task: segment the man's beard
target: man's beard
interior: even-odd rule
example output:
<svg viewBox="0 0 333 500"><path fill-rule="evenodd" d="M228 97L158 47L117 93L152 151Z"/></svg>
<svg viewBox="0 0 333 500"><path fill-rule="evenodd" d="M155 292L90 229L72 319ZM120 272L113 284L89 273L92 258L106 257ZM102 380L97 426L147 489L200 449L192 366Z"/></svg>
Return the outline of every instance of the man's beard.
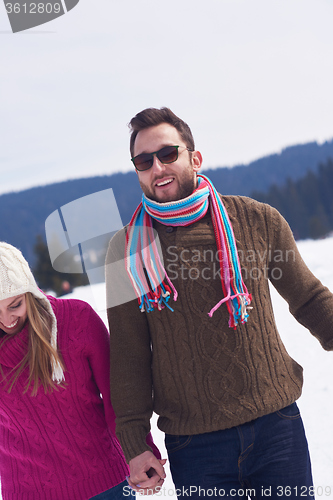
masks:
<svg viewBox="0 0 333 500"><path fill-rule="evenodd" d="M146 197L156 202L161 203L176 201L186 198L192 194L196 187L196 176L191 167L184 171L182 177L178 177L179 184L177 192L169 198L162 200L159 199L155 196L153 191L144 184L139 181L142 190Z"/></svg>

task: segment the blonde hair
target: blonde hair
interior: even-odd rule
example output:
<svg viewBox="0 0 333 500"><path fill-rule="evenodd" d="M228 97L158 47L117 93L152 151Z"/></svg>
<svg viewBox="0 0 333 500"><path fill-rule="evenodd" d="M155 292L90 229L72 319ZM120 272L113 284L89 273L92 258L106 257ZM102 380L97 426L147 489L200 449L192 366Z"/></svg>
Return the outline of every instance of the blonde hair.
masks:
<svg viewBox="0 0 333 500"><path fill-rule="evenodd" d="M25 293L28 320L29 344L28 351L25 355L22 360L12 371L14 373L10 380L10 385L8 391L9 393L24 369L29 365L29 377L24 392L25 394L28 390L32 385L32 396L36 395L41 384L43 386L45 393L51 392L59 386L52 379L52 360L57 361L63 370L64 368L63 362L58 352L51 345L51 339L52 319L51 315L42 302L31 293ZM0 346L10 338L6 336ZM4 371L1 369L2 375Z"/></svg>

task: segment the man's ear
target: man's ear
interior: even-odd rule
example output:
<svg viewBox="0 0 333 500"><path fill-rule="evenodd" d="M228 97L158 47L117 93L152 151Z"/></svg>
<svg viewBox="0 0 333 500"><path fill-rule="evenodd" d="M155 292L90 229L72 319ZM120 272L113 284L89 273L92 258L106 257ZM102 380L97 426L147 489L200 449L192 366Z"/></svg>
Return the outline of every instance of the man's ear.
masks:
<svg viewBox="0 0 333 500"><path fill-rule="evenodd" d="M202 161L203 161L201 153L199 151L195 151L190 155L192 156L191 160L192 166L194 172L198 172L200 169L202 165Z"/></svg>

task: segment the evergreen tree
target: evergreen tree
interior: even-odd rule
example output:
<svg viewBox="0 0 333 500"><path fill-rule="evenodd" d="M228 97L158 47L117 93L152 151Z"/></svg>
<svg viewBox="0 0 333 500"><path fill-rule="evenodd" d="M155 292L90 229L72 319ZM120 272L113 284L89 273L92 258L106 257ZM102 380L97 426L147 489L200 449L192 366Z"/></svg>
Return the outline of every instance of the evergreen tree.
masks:
<svg viewBox="0 0 333 500"><path fill-rule="evenodd" d="M333 159L328 159L327 163L320 165L317 173L310 171L302 178L296 181L289 178L283 186L273 185L266 194L257 191L252 193L252 197L258 200L269 204L277 208L286 219L290 225L296 239L301 239L310 238L315 239L323 237L333 230Z"/></svg>
<svg viewBox="0 0 333 500"><path fill-rule="evenodd" d="M33 273L39 287L44 291L51 291L55 292L57 296L63 295L71 291L74 287L86 285L88 284L87 274L70 274L57 272L52 266L47 246L42 237L39 234L36 239L36 243L34 247L34 252L36 256L36 263L33 269Z"/></svg>

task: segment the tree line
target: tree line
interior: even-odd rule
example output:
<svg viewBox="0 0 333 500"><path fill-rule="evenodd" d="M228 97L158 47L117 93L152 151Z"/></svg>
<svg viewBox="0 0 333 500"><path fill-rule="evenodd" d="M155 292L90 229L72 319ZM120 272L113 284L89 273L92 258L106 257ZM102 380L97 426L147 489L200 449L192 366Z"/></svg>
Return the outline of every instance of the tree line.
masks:
<svg viewBox="0 0 333 500"><path fill-rule="evenodd" d="M310 171L303 177L297 180L288 179L282 186L272 185L266 193L257 191L252 192L251 197L259 201L269 204L274 207L285 217L292 229L295 239L317 239L325 236L333 231L333 159L328 159L324 164L320 164L317 172Z"/></svg>

